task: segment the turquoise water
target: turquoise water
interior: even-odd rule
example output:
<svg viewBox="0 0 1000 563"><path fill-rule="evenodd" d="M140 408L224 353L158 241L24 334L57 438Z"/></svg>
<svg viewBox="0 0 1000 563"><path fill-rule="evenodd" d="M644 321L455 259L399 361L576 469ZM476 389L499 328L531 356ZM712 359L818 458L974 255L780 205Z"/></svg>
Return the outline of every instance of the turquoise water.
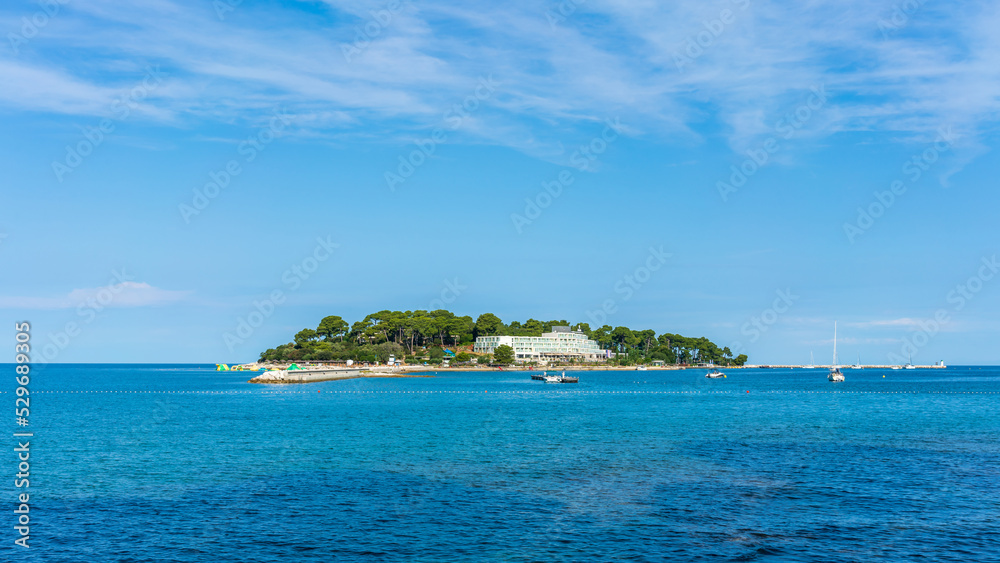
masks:
<svg viewBox="0 0 1000 563"><path fill-rule="evenodd" d="M364 379L278 387L246 384L251 374L214 371L214 366L62 365L36 373L31 384L31 549L14 547L14 515L8 512L2 561L764 561L1000 561L1000 368L846 371L847 383L828 384L824 370L732 370L726 380L706 380L703 371L581 372L578 385L554 385L531 381L525 372L438 373L434 378ZM15 506L13 437L3 457L5 506ZM12 376L4 380L0 402L14 403Z"/></svg>

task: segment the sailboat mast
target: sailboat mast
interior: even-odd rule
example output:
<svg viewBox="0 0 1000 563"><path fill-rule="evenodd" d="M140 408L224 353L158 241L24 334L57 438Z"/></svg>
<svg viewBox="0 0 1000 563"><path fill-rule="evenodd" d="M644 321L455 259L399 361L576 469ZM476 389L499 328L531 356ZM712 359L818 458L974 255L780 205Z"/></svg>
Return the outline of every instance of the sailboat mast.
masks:
<svg viewBox="0 0 1000 563"><path fill-rule="evenodd" d="M835 320L835 335L834 339L833 358L833 364L835 368L837 365L837 324Z"/></svg>

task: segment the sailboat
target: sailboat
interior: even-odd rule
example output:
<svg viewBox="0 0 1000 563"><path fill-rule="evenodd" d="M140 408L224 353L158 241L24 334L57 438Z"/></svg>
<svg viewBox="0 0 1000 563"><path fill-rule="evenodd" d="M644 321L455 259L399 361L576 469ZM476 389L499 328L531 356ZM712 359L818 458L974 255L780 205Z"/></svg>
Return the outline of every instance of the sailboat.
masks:
<svg viewBox="0 0 1000 563"><path fill-rule="evenodd" d="M917 369L912 364L912 359L910 354L908 354L908 363L903 367L906 369Z"/></svg>
<svg viewBox="0 0 1000 563"><path fill-rule="evenodd" d="M833 364L828 375L828 380L832 382L844 382L845 378L843 374L840 370L837 363L837 358L836 345L837 341L836 330L836 321L835 324L834 345L833 360Z"/></svg>
<svg viewBox="0 0 1000 563"><path fill-rule="evenodd" d="M860 353L858 356L858 361L856 365L852 367L855 369L863 369L863 368L860 361Z"/></svg>
<svg viewBox="0 0 1000 563"><path fill-rule="evenodd" d="M811 350L810 355L810 364L806 366L804 366L804 369L815 369L816 367L814 363L814 360L813 353Z"/></svg>

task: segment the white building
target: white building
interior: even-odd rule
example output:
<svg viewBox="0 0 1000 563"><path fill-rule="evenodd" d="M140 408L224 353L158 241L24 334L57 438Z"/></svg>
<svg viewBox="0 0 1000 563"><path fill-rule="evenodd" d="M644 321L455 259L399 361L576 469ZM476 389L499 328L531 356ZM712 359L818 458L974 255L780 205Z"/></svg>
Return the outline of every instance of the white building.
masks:
<svg viewBox="0 0 1000 563"><path fill-rule="evenodd" d="M481 336L477 338L474 347L474 352L484 354L492 354L499 345L506 345L513 348L516 361L523 362L537 362L549 360L567 360L600 361L609 357L609 352L600 348L596 342L588 338L583 332L571 330L569 326L552 326L552 332L544 333L540 336Z"/></svg>

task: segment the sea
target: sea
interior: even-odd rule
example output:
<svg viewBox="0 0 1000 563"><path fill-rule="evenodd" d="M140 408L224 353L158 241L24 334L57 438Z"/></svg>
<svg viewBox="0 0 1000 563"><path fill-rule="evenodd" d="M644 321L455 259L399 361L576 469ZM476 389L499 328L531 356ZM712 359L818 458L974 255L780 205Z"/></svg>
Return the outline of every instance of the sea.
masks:
<svg viewBox="0 0 1000 563"><path fill-rule="evenodd" d="M527 372L427 372L428 377L347 380L295 385L250 385L251 372L217 372L214 365L47 365L32 372L26 426L15 424L15 377L3 377L0 392L8 434L1 458L0 562L267 562L358 561L419 562L649 561L1000 562L1000 368L975 366L909 370L847 369L845 383L829 383L823 369L732 369L724 379L705 379L705 371L580 371L577 385L532 381ZM28 440L30 485L17 489L18 447ZM28 494L28 548L14 544L20 536L18 494Z"/></svg>

